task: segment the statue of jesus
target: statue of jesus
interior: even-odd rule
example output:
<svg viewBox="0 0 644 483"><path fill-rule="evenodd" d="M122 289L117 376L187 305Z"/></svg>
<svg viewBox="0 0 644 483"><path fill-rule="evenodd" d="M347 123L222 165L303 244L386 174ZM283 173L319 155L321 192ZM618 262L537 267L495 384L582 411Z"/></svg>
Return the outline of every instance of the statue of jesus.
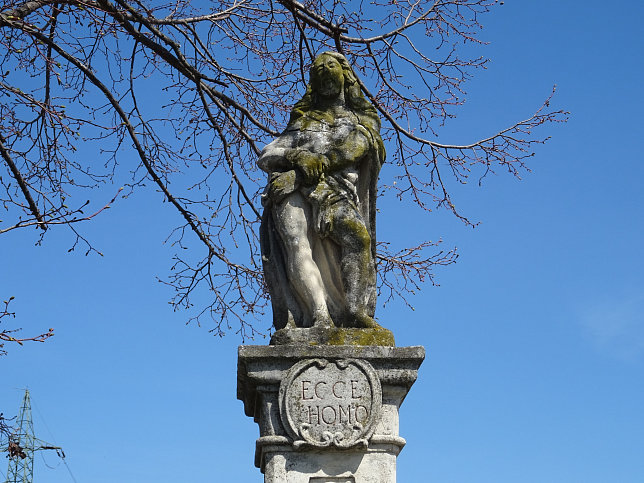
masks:
<svg viewBox="0 0 644 483"><path fill-rule="evenodd" d="M385 157L384 145L379 133L380 123L376 110L362 93L355 74L344 56L334 52L326 52L316 58L310 70L310 80L305 95L292 109L290 120L284 132L264 148L258 160L258 166L268 174L268 183L263 198L264 211L260 236L265 277L271 298L276 330L288 327L330 327L379 328L378 324L373 320L377 293L375 255L375 206L378 174Z"/></svg>

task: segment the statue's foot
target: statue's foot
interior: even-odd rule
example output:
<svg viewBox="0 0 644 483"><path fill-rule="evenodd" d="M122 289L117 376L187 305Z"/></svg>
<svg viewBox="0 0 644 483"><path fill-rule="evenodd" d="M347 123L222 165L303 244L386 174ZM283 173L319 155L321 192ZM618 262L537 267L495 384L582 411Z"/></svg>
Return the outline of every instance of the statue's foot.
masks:
<svg viewBox="0 0 644 483"><path fill-rule="evenodd" d="M364 313L359 313L354 315L354 323L356 328L369 328L376 329L381 327L373 318Z"/></svg>
<svg viewBox="0 0 644 483"><path fill-rule="evenodd" d="M335 326L329 314L327 313L318 313L314 314L312 327L321 328L331 328L335 327Z"/></svg>

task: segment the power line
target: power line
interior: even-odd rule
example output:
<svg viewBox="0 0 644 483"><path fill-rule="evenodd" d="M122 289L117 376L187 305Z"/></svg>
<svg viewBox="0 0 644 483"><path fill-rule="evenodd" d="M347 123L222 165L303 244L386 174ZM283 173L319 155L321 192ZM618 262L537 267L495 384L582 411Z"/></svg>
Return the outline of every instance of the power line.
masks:
<svg viewBox="0 0 644 483"><path fill-rule="evenodd" d="M34 402L34 406L39 416L51 438L55 445L57 446L58 444L55 437L49 427L42 413L39 409L38 405ZM58 455L61 457L62 461L70 475L70 476L75 483L78 483L72 472L66 460L64 452ZM44 462L44 456L43 459Z"/></svg>

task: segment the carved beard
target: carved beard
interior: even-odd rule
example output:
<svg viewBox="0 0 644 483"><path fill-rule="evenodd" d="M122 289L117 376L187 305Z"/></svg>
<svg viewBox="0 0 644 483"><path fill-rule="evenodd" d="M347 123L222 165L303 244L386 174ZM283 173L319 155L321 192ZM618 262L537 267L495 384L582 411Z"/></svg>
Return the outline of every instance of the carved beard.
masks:
<svg viewBox="0 0 644 483"><path fill-rule="evenodd" d="M340 95L342 88L342 84L341 80L332 75L324 75L318 78L317 86L318 94L323 97L328 98L336 98Z"/></svg>

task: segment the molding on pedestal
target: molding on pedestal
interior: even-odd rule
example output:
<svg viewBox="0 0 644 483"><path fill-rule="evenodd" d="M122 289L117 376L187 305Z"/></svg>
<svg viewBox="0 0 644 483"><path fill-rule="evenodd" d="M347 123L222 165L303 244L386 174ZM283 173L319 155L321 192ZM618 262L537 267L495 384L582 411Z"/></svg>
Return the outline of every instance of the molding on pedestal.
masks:
<svg viewBox="0 0 644 483"><path fill-rule="evenodd" d="M407 442L398 434L399 422L398 410L417 376L417 372L426 355L423 347L346 346L317 346L282 345L278 346L239 346L237 398L243 401L246 415L253 418L259 424L260 436L256 442L255 465L263 471L266 483L308 482L311 477L347 475L373 483L390 483L395 481L395 459Z"/></svg>

